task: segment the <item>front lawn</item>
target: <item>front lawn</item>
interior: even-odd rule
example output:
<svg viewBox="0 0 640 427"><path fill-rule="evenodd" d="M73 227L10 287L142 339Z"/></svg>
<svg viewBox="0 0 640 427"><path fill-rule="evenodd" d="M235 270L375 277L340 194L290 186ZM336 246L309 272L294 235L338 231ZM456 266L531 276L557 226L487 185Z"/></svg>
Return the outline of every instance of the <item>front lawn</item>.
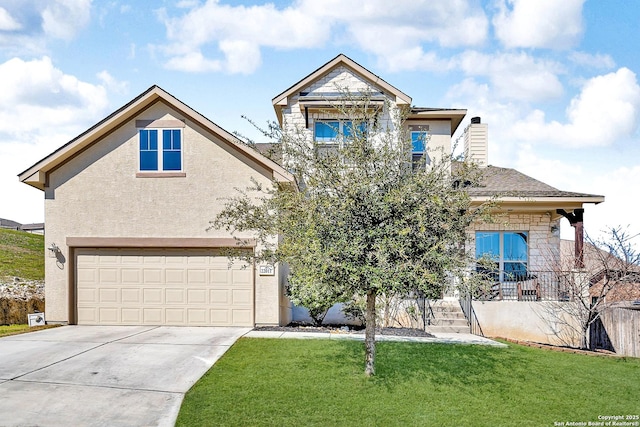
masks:
<svg viewBox="0 0 640 427"><path fill-rule="evenodd" d="M53 328L61 325L46 325L30 327L28 324L16 324L12 325L0 325L0 337L32 332L39 330Z"/></svg>
<svg viewBox="0 0 640 427"><path fill-rule="evenodd" d="M363 372L364 347L362 342L329 340L262 339L241 338L186 395L177 422L177 426L254 426L258 425L287 426L519 426L527 425L552 426L556 423L598 421L598 416L640 415L640 359L620 359L562 353L510 344L508 349L483 346L386 342L378 343L376 377L366 378Z"/></svg>

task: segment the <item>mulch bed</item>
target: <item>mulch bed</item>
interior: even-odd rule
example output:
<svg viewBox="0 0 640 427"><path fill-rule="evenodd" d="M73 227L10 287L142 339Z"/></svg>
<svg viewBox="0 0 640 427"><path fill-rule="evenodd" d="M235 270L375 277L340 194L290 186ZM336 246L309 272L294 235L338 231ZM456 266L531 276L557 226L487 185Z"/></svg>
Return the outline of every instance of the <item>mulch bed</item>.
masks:
<svg viewBox="0 0 640 427"><path fill-rule="evenodd" d="M254 328L255 330L262 331L295 332L319 332L341 334L364 334L364 326L332 324L317 326L306 323L300 323L294 322L284 326L262 326ZM407 328L399 328L391 327L389 328L380 328L376 330L376 334L383 335L419 337L434 337L433 335L421 329Z"/></svg>

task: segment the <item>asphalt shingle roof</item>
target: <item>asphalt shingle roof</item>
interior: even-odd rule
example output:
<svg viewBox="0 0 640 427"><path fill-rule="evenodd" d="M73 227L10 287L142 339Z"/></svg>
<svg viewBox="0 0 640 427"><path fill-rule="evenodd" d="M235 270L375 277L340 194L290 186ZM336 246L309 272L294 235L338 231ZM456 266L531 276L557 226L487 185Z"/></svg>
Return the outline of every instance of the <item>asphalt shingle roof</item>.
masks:
<svg viewBox="0 0 640 427"><path fill-rule="evenodd" d="M482 176L480 187L468 187L466 189L471 196L482 196L509 195L523 197L602 197L592 194L563 191L537 180L514 169L490 166L481 169Z"/></svg>

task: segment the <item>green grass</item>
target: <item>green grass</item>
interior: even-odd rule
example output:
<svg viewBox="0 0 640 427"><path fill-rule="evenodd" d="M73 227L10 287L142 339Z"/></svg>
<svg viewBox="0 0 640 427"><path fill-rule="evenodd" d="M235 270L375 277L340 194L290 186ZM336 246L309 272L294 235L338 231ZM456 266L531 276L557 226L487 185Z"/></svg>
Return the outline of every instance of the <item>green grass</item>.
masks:
<svg viewBox="0 0 640 427"><path fill-rule="evenodd" d="M39 330L53 328L61 325L46 325L30 327L26 324L15 324L13 325L0 325L0 337L15 335L31 332Z"/></svg>
<svg viewBox="0 0 640 427"><path fill-rule="evenodd" d="M510 344L507 349L482 346L382 342L377 345L376 377L366 378L363 373L364 348L362 341L259 339L241 338L186 395L177 422L178 426L447 426L553 426L555 422L580 421L598 421L598 415L640 414L640 359L618 359L556 352Z"/></svg>
<svg viewBox="0 0 640 427"><path fill-rule="evenodd" d="M44 280L44 236L41 235L6 229L0 229L0 278L9 277L18 277L22 279L33 280Z"/></svg>

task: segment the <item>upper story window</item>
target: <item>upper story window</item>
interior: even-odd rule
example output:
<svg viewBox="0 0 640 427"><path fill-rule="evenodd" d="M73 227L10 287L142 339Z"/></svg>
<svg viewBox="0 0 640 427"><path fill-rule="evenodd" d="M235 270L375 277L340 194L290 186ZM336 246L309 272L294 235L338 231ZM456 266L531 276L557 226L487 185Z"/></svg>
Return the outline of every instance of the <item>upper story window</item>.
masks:
<svg viewBox="0 0 640 427"><path fill-rule="evenodd" d="M139 132L139 171L171 171L173 172L182 170L182 133L181 129L141 129Z"/></svg>
<svg viewBox="0 0 640 427"><path fill-rule="evenodd" d="M338 144L342 138L346 140L353 137L358 137L357 133L366 134L367 127L366 122L361 122L357 125L359 129L357 132L352 121L348 120L318 120L315 122L314 133L314 137L315 141L322 143Z"/></svg>
<svg viewBox="0 0 640 427"><path fill-rule="evenodd" d="M476 259L483 257L488 257L494 264L494 271L501 281L521 280L527 276L528 264L528 232L503 232L476 232L475 239L475 251Z"/></svg>
<svg viewBox="0 0 640 427"><path fill-rule="evenodd" d="M425 130L418 131L410 131L412 147L412 162L414 169L421 165L430 164L430 159L426 151L428 138L428 132Z"/></svg>

